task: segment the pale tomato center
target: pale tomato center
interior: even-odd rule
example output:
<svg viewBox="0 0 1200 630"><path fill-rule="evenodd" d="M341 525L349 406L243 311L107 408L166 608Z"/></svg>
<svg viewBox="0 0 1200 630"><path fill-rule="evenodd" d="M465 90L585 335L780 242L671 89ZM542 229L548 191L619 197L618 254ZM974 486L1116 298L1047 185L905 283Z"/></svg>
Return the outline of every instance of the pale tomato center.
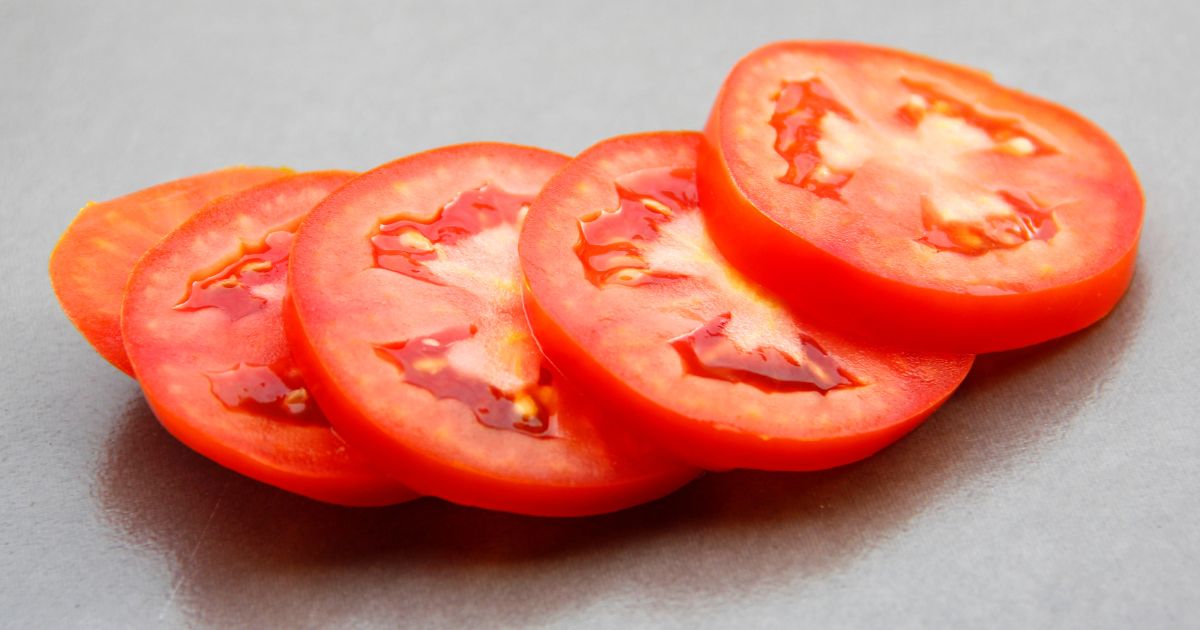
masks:
<svg viewBox="0 0 1200 630"><path fill-rule="evenodd" d="M1057 231L1050 211L1026 191L996 190L980 182L970 166L970 156L991 151L1026 160L1054 153L1054 148L1024 130L1018 121L990 115L917 82L901 81L909 91L908 99L896 105L895 114L899 125L873 125L836 97L816 78L804 81L786 82L775 97L776 107L771 122L777 131L776 150L790 165L782 180L829 199L842 200L842 191L869 160L905 171L910 180L917 183L922 224L927 232L915 240L940 250L976 255L995 249L1015 247L1034 239L1047 240Z"/></svg>

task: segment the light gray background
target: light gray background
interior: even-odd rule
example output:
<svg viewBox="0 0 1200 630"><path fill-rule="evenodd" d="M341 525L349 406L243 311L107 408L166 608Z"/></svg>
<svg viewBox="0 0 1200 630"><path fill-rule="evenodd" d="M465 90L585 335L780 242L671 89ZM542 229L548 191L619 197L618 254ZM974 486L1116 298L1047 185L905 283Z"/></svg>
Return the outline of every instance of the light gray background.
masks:
<svg viewBox="0 0 1200 630"><path fill-rule="evenodd" d="M1200 421L1197 360L1200 116L1200 2L901 2L601 2L182 3L149 1L120 3L0 2L0 539L0 626L27 627L410 625L414 626L915 627L1195 627L1200 624ZM783 38L844 38L894 45L992 70L1000 81L1060 101L1097 121L1122 144L1142 178L1149 201L1138 272L1130 292L1111 317L1087 332L1025 351L981 358L959 394L914 435L864 463L817 475L742 473L710 476L661 502L616 515L580 520L535 520L458 508L430 500L386 510L348 510L319 505L240 478L189 452L158 427L134 384L93 353L57 308L44 271L51 247L78 207L180 176L236 163L363 169L416 150L467 140L517 141L572 153L603 137L633 131L701 126L720 80L738 57L760 44Z"/></svg>

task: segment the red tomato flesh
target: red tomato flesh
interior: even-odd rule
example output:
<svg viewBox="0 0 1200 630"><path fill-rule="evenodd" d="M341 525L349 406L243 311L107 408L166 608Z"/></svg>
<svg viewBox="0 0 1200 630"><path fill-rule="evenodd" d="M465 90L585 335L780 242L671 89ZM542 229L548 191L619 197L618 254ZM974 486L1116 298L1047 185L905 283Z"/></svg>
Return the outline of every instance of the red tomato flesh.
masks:
<svg viewBox="0 0 1200 630"><path fill-rule="evenodd" d="M217 462L250 477L314 499L346 505L382 505L409 500L417 495L374 468L361 452L350 448L337 436L310 395L287 347L281 312L293 233L301 218L326 195L355 176L351 172L325 172L294 175L224 198L208 206L149 251L132 271L121 317L128 355L150 405L164 426L189 447Z"/></svg>
<svg viewBox="0 0 1200 630"><path fill-rule="evenodd" d="M120 330L121 299L131 268L147 250L206 204L217 198L290 174L288 169L257 167L234 167L161 184L114 200L86 205L63 234L51 255L50 266L51 283L65 313L98 353L124 373L133 374L126 356Z"/></svg>
<svg viewBox="0 0 1200 630"><path fill-rule="evenodd" d="M831 326L920 348L975 353L1013 348L1043 341L1088 326L1111 310L1131 281L1144 201L1132 169L1117 145L1093 124L1065 108L1001 86L982 73L903 52L858 44L786 41L759 49L737 63L719 94L706 130L708 146L700 159L700 193L720 249L750 276L779 292L788 303Z"/></svg>
<svg viewBox="0 0 1200 630"><path fill-rule="evenodd" d="M340 434L414 489L462 504L535 515L571 516L612 511L662 496L696 476L696 469L679 464L611 423L593 400L575 390L540 356L523 314L516 246L525 207L567 158L543 150L499 144L471 144L439 149L397 160L360 176L320 204L302 224L292 255L288 331L305 377Z"/></svg>
<svg viewBox="0 0 1200 630"><path fill-rule="evenodd" d="M620 416L630 427L694 464L712 469L747 468L809 471L844 464L869 456L914 428L946 399L965 376L973 360L969 355L891 351L826 329L790 312L772 295L746 279L719 254L706 231L705 214L699 210L695 173L700 134L662 132L609 139L587 150L560 171L531 205L520 241L520 257L526 280L525 301L532 328L548 357L573 380L615 405L634 411Z"/></svg>

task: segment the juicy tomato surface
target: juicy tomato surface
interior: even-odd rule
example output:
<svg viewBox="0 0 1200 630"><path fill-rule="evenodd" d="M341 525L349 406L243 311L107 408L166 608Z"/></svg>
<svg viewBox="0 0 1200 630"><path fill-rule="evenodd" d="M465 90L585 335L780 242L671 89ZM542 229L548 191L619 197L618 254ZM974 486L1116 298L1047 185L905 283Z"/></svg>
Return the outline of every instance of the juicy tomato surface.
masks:
<svg viewBox="0 0 1200 630"><path fill-rule="evenodd" d="M694 464L713 469L745 468L804 470L827 468L865 458L905 434L936 409L965 377L973 357L925 352L891 352L824 329L788 312L777 299L745 278L722 257L709 238L697 195L695 172L700 133L664 132L612 138L587 149L549 182L529 210L518 250L526 279L525 302L532 328L548 357L575 381L633 413L623 415L630 427Z"/></svg>
<svg viewBox="0 0 1200 630"><path fill-rule="evenodd" d="M281 311L287 279L289 250L298 221L328 193L353 178L354 173L322 172L294 175L229 196L206 207L149 251L132 271L121 317L128 355L150 405L164 426L185 444L222 465L269 484L322 501L350 505L384 505L413 498L415 494L378 470L337 436L310 395L287 347Z"/></svg>
<svg viewBox="0 0 1200 630"><path fill-rule="evenodd" d="M1133 170L1117 145L1091 122L1060 106L999 85L984 73L899 51L851 43L785 42L760 48L739 62L723 84L706 129L708 144L700 160L700 195L710 214L718 247L753 278L779 291L792 305L832 325L918 347L978 353L1028 345L1084 328L1109 312L1130 283L1143 213L1143 197Z"/></svg>
<svg viewBox="0 0 1200 630"><path fill-rule="evenodd" d="M52 286L65 313L98 353L123 372L132 374L120 334L120 313L122 296L130 271L141 256L164 236L205 205L217 198L290 174L288 169L258 167L234 167L164 183L114 200L86 205L62 235L51 256L49 267Z"/></svg>
<svg viewBox="0 0 1200 630"><path fill-rule="evenodd" d="M361 176L322 202L302 224L292 253L287 328L303 372L341 435L374 455L376 461L415 490L463 504L534 515L574 516L612 511L662 496L693 478L698 471L675 462L618 427L544 361L530 333L522 308L517 241L526 206L567 158L541 149L486 143L446 147L394 161Z"/></svg>

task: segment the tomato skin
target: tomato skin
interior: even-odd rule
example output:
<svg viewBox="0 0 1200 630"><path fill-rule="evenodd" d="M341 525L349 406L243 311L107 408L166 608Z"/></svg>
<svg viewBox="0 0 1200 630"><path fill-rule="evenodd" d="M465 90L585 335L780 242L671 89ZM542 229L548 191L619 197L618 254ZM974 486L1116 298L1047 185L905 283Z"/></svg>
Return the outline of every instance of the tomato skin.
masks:
<svg viewBox="0 0 1200 630"><path fill-rule="evenodd" d="M874 347L829 331L820 331L820 338L840 355L866 370L868 385L843 391L762 394L742 384L712 386L712 382L689 374L674 375L679 368L667 361L654 361L641 368L627 358L648 356L661 342L652 319L659 309L654 294L622 294L627 287L596 288L585 276L572 248L576 238L571 219L613 205L600 194L621 174L656 167L682 168L694 163L703 138L692 132L659 132L611 138L584 151L547 185L530 210L520 247L525 278L524 295L526 313L541 347L554 364L589 393L626 412L618 416L631 428L681 459L709 469L819 470L850 463L871 455L915 428L945 401L968 372L973 356L911 353ZM620 340L625 334L602 322L617 322L650 341ZM751 418L737 408L741 398L759 406L763 417ZM680 405L694 398L703 418L680 412ZM832 415L832 425L826 429L816 418ZM656 390L651 383L661 376L667 384ZM594 193L598 196L577 203L577 197ZM812 332L812 327L801 321L801 331Z"/></svg>
<svg viewBox="0 0 1200 630"><path fill-rule="evenodd" d="M831 439L779 439L730 427L714 426L714 430L696 430L696 421L650 400L608 370L573 337L557 324L527 287L525 291L526 313L544 351L551 360L577 383L587 383L587 390L598 398L610 400L615 408L624 409L623 417L633 420L638 431L682 460L692 462L714 472L742 468L784 471L817 471L852 463L869 457L912 431L948 399L954 389L947 389L942 396L929 400L927 408L903 420L874 430Z"/></svg>
<svg viewBox="0 0 1200 630"><path fill-rule="evenodd" d="M211 273L213 263L231 255L235 261L244 259L248 244L280 230L288 230L316 201L353 177L352 173L332 171L300 174L280 179L220 199L202 209L145 254L131 273L122 315L122 331L130 359L147 401L162 425L188 447L223 466L257 480L319 501L350 506L377 506L404 502L419 495L376 470L363 454L348 448L310 406L307 418L277 418L250 407L230 407L220 397L213 377L235 366L287 364L288 357L277 298L264 299L256 309L232 314L222 313L221 307L182 308L181 296L195 292L197 275Z"/></svg>
<svg viewBox="0 0 1200 630"><path fill-rule="evenodd" d="M1090 279L1035 292L994 295L974 295L924 289L862 271L783 228L762 213L741 194L712 139L720 134L719 124L713 118L706 131L706 141L698 161L698 188L717 247L746 275L777 291L789 305L823 324L884 343L957 352L986 353L1032 345L1086 328L1106 316L1125 293L1133 277L1137 243L1113 265ZM787 273L792 269L815 270L804 274ZM813 295L823 296L818 303L809 298Z"/></svg>
<svg viewBox="0 0 1200 630"><path fill-rule="evenodd" d="M428 330L466 323L474 306L492 313L492 305L473 300L462 286L423 281L380 265L373 257L371 231L404 215L424 223L449 200L482 183L531 197L568 158L545 150L494 143L478 143L439 148L402 158L367 172L327 199L301 224L291 262L285 329L295 360L311 390L347 443L371 455L379 467L418 492L470 506L537 516L580 516L610 512L661 497L698 476L698 469L672 460L633 435L608 427L602 412L555 373L562 437L540 438L482 425L455 396L440 396L404 378L403 372L379 357L380 343L409 342ZM512 306L520 310L519 275L513 251ZM492 259L476 261L475 268L493 265ZM361 303L373 306L369 313L357 308ZM530 340L528 349L541 360Z"/></svg>
<svg viewBox="0 0 1200 630"><path fill-rule="evenodd" d="M220 197L291 174L289 169L261 167L233 167L161 184L105 202L90 203L81 210L64 232L51 255L49 266L51 284L66 315L98 353L118 369L132 376L132 368L126 355L120 332L120 305L127 278L139 258L160 239L205 205Z"/></svg>
<svg viewBox="0 0 1200 630"><path fill-rule="evenodd" d="M999 351L1031 345L1083 329L1104 317L1114 308L1132 281L1145 200L1135 174L1117 145L1098 127L1066 108L995 84L985 73L900 51L842 42L781 42L760 48L739 61L720 90L705 129L706 144L699 159L699 188L718 248L752 278L778 292L790 306L825 324L860 336L909 347L975 353ZM730 122L747 85L766 80L748 78L785 55L811 55L842 61L880 64L881 55L899 68L913 67L937 76L949 85L962 84L1003 102L1020 104L1045 128L1057 129L1101 155L1111 179L1079 177L1082 193L1109 200L1114 208L1112 246L1079 254L1077 269L1059 279L1029 278L1029 286L1009 292L973 292L962 286L922 281L919 261L911 261L900 276L890 271L905 263L849 256L836 247L820 244L795 229L800 220L784 219L787 209L772 209L759 181L749 183L742 141ZM871 244L856 248L871 251ZM805 297L823 295L820 301ZM941 256L961 256L950 251Z"/></svg>

